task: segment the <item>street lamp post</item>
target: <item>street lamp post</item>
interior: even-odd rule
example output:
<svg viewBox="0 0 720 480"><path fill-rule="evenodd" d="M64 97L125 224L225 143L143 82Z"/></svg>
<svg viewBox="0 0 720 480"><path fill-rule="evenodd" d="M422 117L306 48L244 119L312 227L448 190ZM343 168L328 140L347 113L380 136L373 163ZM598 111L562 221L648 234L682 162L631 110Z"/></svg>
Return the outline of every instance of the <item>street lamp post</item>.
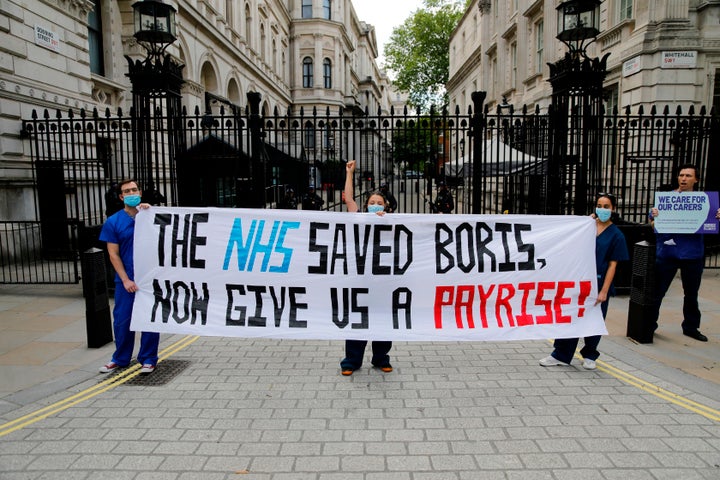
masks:
<svg viewBox="0 0 720 480"><path fill-rule="evenodd" d="M128 63L128 76L131 82L133 98L131 115L134 152L134 173L144 188L143 200L154 204L160 198L168 198L159 189L166 190L164 183L165 178L160 178L161 165L153 157L159 153L159 149L153 149L153 132L167 135L162 141L168 143L164 147L173 160L186 141L181 134L180 122L181 104L182 70L184 65L179 64L165 51L176 39L175 7L158 0L144 0L133 3L134 19L134 37L147 53L144 59L136 60L127 55L125 57ZM172 184L172 192L171 199L177 198ZM163 117L167 118L167 125L163 124Z"/></svg>
<svg viewBox="0 0 720 480"><path fill-rule="evenodd" d="M599 33L599 22L600 18L599 11L601 0L569 0L561 3L557 8L558 22L558 34L556 38L567 45L571 53L576 53L581 55L585 55L586 49L589 44L593 42Z"/></svg>
<svg viewBox="0 0 720 480"><path fill-rule="evenodd" d="M600 0L567 0L558 6L558 39L569 48L562 60L549 64L552 89L552 103L550 112L552 133L548 169L548 190L546 200L546 212L561 214L575 213L585 214L593 193L590 189L597 186L600 179L603 107L603 83L607 73L606 69L608 54L601 58L590 58L587 54L587 48L599 34ZM580 134L571 141L568 136L570 122ZM574 192L566 190L574 183ZM574 178L575 182L569 182L569 178Z"/></svg>

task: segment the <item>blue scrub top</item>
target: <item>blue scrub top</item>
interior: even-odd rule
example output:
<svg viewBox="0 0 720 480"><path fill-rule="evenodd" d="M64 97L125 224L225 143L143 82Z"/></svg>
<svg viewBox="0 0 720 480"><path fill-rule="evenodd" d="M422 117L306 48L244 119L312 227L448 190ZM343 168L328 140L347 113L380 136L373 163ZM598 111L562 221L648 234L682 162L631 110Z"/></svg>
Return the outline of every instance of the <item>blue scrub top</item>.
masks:
<svg viewBox="0 0 720 480"><path fill-rule="evenodd" d="M118 244L120 257L128 277L134 281L134 272L133 251L135 220L123 209L114 214L108 218L102 228L99 239L101 241ZM116 272L115 279L116 282L122 282Z"/></svg>
<svg viewBox="0 0 720 480"><path fill-rule="evenodd" d="M598 291L602 288L610 262L614 260L619 262L629 260L628 250L624 236L618 227L614 223L603 231L600 235L596 237L596 265L598 277ZM615 295L614 281L609 290L608 295Z"/></svg>

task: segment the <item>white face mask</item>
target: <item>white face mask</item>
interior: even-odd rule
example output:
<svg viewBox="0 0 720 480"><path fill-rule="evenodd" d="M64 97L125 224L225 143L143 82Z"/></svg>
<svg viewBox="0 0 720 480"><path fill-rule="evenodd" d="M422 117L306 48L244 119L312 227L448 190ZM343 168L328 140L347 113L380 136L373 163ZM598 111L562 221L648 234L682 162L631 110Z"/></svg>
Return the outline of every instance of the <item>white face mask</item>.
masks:
<svg viewBox="0 0 720 480"><path fill-rule="evenodd" d="M597 217L601 222L605 222L609 220L612 214L612 210L610 209L600 208L596 208L595 213Z"/></svg>
<svg viewBox="0 0 720 480"><path fill-rule="evenodd" d="M370 213L378 213L384 211L384 206L382 205L376 204L372 204L367 206L367 211Z"/></svg>

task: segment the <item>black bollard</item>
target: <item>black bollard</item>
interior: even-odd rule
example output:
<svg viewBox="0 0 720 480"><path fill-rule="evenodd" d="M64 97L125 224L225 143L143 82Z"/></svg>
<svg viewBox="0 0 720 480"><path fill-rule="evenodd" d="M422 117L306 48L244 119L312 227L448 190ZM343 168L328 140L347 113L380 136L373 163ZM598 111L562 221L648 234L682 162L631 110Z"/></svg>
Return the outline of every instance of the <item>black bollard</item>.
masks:
<svg viewBox="0 0 720 480"><path fill-rule="evenodd" d="M642 344L653 343L653 338L655 326L651 317L655 308L654 285L655 246L646 241L635 243L633 256L630 300L628 310L628 320L626 336L631 338Z"/></svg>
<svg viewBox="0 0 720 480"><path fill-rule="evenodd" d="M82 253L82 284L86 307L86 328L88 348L98 348L113 341L111 317L108 294L108 285L105 264L104 252L97 248L90 248Z"/></svg>

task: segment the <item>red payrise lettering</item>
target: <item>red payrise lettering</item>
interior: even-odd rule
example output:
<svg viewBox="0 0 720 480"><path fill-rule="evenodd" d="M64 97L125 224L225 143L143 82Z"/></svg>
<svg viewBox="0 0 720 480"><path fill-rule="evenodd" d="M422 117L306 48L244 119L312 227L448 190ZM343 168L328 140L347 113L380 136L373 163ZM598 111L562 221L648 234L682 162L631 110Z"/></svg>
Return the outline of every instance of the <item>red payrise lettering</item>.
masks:
<svg viewBox="0 0 720 480"><path fill-rule="evenodd" d="M434 318L436 330L443 328L443 313L450 307L456 328L461 329L465 328L474 329L476 316L479 312L481 329L488 329L488 305L494 305L493 311L498 328L527 326L534 325L571 323L573 316L566 313L566 308L576 303L578 318L583 316L585 302L591 291L592 282L588 281L560 281L556 282L524 282L516 285L511 283L483 285L451 285L437 286L435 291Z"/></svg>

